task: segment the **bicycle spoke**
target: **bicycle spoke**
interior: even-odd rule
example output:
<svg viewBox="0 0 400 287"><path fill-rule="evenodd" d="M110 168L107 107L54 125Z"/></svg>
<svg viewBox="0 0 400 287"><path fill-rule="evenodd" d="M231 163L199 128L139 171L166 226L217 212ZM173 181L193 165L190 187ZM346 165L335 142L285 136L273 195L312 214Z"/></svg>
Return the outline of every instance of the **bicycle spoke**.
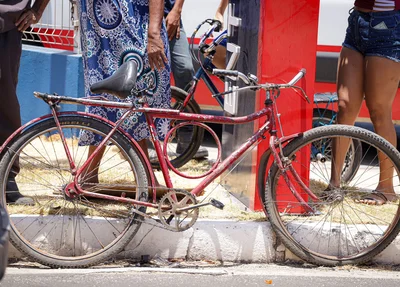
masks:
<svg viewBox="0 0 400 287"><path fill-rule="evenodd" d="M132 210L139 206L80 195L74 184L75 179L58 129L50 119L38 125L36 133L22 133L21 139L9 147L8 159L19 158L19 171L15 179L16 186L14 191L33 200L33 205L7 205L12 228L11 239L27 255L37 258L37 261L53 267L89 266L102 261L121 249L136 233L142 222L137 220L140 216ZM123 136L114 134L109 140L96 170L87 171L85 180L96 179L98 183L88 183L84 188L92 192L111 193L129 193L128 197L140 201L139 195L147 199L147 175L140 157L132 149L129 142ZM77 170L85 163L89 156L89 145L77 135L92 133L94 138L103 138L112 129L108 126L84 117L66 117L64 121L61 117L60 122L71 157ZM8 178L4 171L9 172L13 163L8 161L1 177Z"/></svg>
<svg viewBox="0 0 400 287"><path fill-rule="evenodd" d="M398 168L398 157L394 155L397 151L392 149L394 156L390 156L381 149L382 141L375 141L373 134L367 136L356 134L354 139L346 136L338 138L330 129L340 131L341 127L328 126L319 130L327 131L322 135L310 130L309 140L305 134L303 142L291 150L288 144L286 157L293 158L292 164L299 176L299 182L293 181L295 191L301 195L314 212L309 212L289 191L278 168L271 172L270 185L266 193L266 206L269 217L282 231L278 233L284 242L288 244L291 250L300 257L305 254L303 258L311 256L315 261L333 265L343 262L354 262L367 260L370 252L374 254L382 250L386 246L382 241L395 239L394 229L397 225L400 215L400 186L397 172ZM321 151L325 142L336 142L339 147L351 142L344 160L358 160L359 166L354 162L343 163L342 170L349 167L347 177L352 179L347 183L342 176L340 186L331 186L331 174L335 165L340 165L340 161L334 153L316 157L317 153ZM398 201L380 206L364 204L362 200L370 195L377 187L381 186L389 188L387 193ZM321 200L317 201L308 198L306 191L301 189L305 185ZM306 162L307 156L311 152L310 162ZM395 194L389 193L390 189L394 189Z"/></svg>

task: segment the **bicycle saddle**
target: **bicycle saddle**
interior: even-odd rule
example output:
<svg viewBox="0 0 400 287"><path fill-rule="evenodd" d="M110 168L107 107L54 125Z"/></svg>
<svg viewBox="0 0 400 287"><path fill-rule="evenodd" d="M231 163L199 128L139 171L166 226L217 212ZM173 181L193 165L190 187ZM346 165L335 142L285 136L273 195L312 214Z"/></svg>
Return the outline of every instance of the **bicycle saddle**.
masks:
<svg viewBox="0 0 400 287"><path fill-rule="evenodd" d="M111 76L105 79L94 84L90 88L91 92L97 94L104 93L108 93L116 96L121 99L126 99L131 94L131 90L135 87L137 78L137 66L136 62L132 61L127 61L119 67L117 71Z"/></svg>

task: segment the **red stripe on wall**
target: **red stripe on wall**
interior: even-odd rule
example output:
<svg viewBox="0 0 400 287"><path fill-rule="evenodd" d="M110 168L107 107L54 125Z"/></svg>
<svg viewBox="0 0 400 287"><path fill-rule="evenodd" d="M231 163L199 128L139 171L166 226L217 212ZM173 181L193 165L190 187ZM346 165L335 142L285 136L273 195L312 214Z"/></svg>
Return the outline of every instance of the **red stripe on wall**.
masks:
<svg viewBox="0 0 400 287"><path fill-rule="evenodd" d="M320 52L340 52L341 50L341 46L337 46L323 45L317 45L317 51Z"/></svg>

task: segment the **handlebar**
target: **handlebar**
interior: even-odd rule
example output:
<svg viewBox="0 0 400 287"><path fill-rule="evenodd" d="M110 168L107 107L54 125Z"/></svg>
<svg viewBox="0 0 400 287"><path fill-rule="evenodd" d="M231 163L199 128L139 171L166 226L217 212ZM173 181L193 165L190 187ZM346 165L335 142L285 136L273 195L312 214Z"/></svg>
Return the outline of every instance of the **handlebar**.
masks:
<svg viewBox="0 0 400 287"><path fill-rule="evenodd" d="M216 38L210 46L208 46L205 42L213 33L214 32L220 32L222 28L222 24L219 20L211 19L207 19L198 26L192 36L192 40L195 36L195 35L203 24L207 23L210 25L209 29L205 32L200 40L199 44L200 50L203 53L209 53L213 50L220 44L220 42L227 37L227 33L223 32L221 35Z"/></svg>
<svg viewBox="0 0 400 287"><path fill-rule="evenodd" d="M232 70L214 69L213 70L212 74L219 76L225 76L238 78L242 80L246 85L249 85L253 82L247 76L242 73L238 71Z"/></svg>
<svg viewBox="0 0 400 287"><path fill-rule="evenodd" d="M304 77L306 73L306 69L302 68L304 69L301 69L299 73L287 84L291 86L292 86L296 84L300 79Z"/></svg>
<svg viewBox="0 0 400 287"><path fill-rule="evenodd" d="M198 25L193 33L191 37L190 44L190 48L192 59L199 63L200 63L200 57L194 53L194 40L196 36L196 35L202 26L206 23L210 25L209 29L204 33L200 40L199 45L199 51L204 54L209 54L216 49L214 48L219 45L222 40L226 38L228 33L224 32L220 35L225 34L225 36L223 37L217 37L210 46L205 43L207 39L211 36L214 31L219 32L220 31L222 27L222 23L220 21L213 19L207 19Z"/></svg>
<svg viewBox="0 0 400 287"><path fill-rule="evenodd" d="M240 88L234 91L250 89L257 90L261 89L266 90L276 90L288 88L293 88L297 89L301 91L305 99L309 103L311 103L308 97L305 92L301 87L295 86L298 81L304 77L306 73L306 69L302 68L287 84L270 84L272 83L258 84L254 85L256 82L251 78L255 76L249 75L249 77L238 71L215 69L213 71L213 75L233 77L241 79L248 86L246 87Z"/></svg>
<svg viewBox="0 0 400 287"><path fill-rule="evenodd" d="M225 39L227 39L227 30L226 30L218 36L210 45L205 44L204 42L200 42L199 46L202 53L205 54L211 53L214 49L215 51L216 46L220 45L221 42Z"/></svg>
<svg viewBox="0 0 400 287"><path fill-rule="evenodd" d="M210 37L213 32L220 32L222 27L222 23L218 20L214 20L208 19L209 20L205 20L211 25L207 32L203 35L204 40Z"/></svg>

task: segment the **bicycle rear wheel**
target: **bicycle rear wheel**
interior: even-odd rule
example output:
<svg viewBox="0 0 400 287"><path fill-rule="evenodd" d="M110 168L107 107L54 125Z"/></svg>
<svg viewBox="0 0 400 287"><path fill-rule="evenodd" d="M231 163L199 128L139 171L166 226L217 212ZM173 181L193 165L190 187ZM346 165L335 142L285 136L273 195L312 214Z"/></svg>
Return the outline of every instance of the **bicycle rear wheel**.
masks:
<svg viewBox="0 0 400 287"><path fill-rule="evenodd" d="M99 199L70 193L68 185L73 183L74 178L58 129L52 117L29 128L17 137L7 149L0 163L0 179L1 201L9 213L11 226L10 240L17 249L30 258L42 264L57 268L69 268L86 267L100 263L119 253L132 239L138 231L143 218L133 211L138 210L145 213L145 207L115 201ZM98 182L92 181L94 174L89 172L82 174L79 183L88 191L120 196L122 195L142 201L147 201L147 174L141 158L125 136L117 131L109 140L98 166ZM84 137L97 137L101 139L110 132L111 126L92 118L79 116L61 116L59 120L73 161L77 168L83 165L88 156L89 146L83 143ZM33 204L15 205L13 197L18 193L33 200ZM19 161L19 170L15 167Z"/></svg>
<svg viewBox="0 0 400 287"><path fill-rule="evenodd" d="M177 130L177 133L171 138L167 146L167 154L172 165L176 168L180 168L193 158L198 150L204 138L204 129L198 126L186 126ZM185 100L188 94L183 90L176 87L171 87L171 106L173 109L180 110L186 113L201 114L201 110L194 98L190 100L185 108L182 108ZM151 160L152 167L156 169L160 169L158 158L154 156ZM178 124L182 121L174 121L173 126Z"/></svg>
<svg viewBox="0 0 400 287"><path fill-rule="evenodd" d="M312 210L308 210L305 204L300 203L288 189L281 171L275 163L271 167L265 189L265 207L272 226L278 236L289 250L304 260L321 265L334 265L357 264L368 261L389 245L399 232L400 228L399 196L400 192L398 174L400 166L400 153L386 141L372 132L354 127L338 125L332 125L313 129L305 132L303 136L291 142L284 148L283 153L291 160L291 164L297 172L299 179L295 179L292 172L288 172L291 183ZM340 186L335 188L327 187L330 181L332 158L320 157L314 159L311 151L316 142L330 141L334 139L338 142L360 141L363 146L363 156L361 166L350 182L341 181ZM395 197L393 201L380 206L360 203L362 199L371 196L377 185L393 182ZM388 167L381 171L377 151L381 154L382 162ZM302 183L307 186L318 199L313 200ZM384 191L390 192L390 187Z"/></svg>
<svg viewBox="0 0 400 287"><path fill-rule="evenodd" d="M343 181L346 182L351 181L355 175L361 163L362 155L362 149L361 142L357 140L353 140L351 143L346 156L345 163L343 167L342 174ZM323 126L331 125L336 123L336 112L331 110L327 109L322 110L318 108L313 110L313 128ZM317 143L319 148L313 148L313 150L320 150L323 145L324 155L327 157L331 157L331 142L326 141L322 143Z"/></svg>

